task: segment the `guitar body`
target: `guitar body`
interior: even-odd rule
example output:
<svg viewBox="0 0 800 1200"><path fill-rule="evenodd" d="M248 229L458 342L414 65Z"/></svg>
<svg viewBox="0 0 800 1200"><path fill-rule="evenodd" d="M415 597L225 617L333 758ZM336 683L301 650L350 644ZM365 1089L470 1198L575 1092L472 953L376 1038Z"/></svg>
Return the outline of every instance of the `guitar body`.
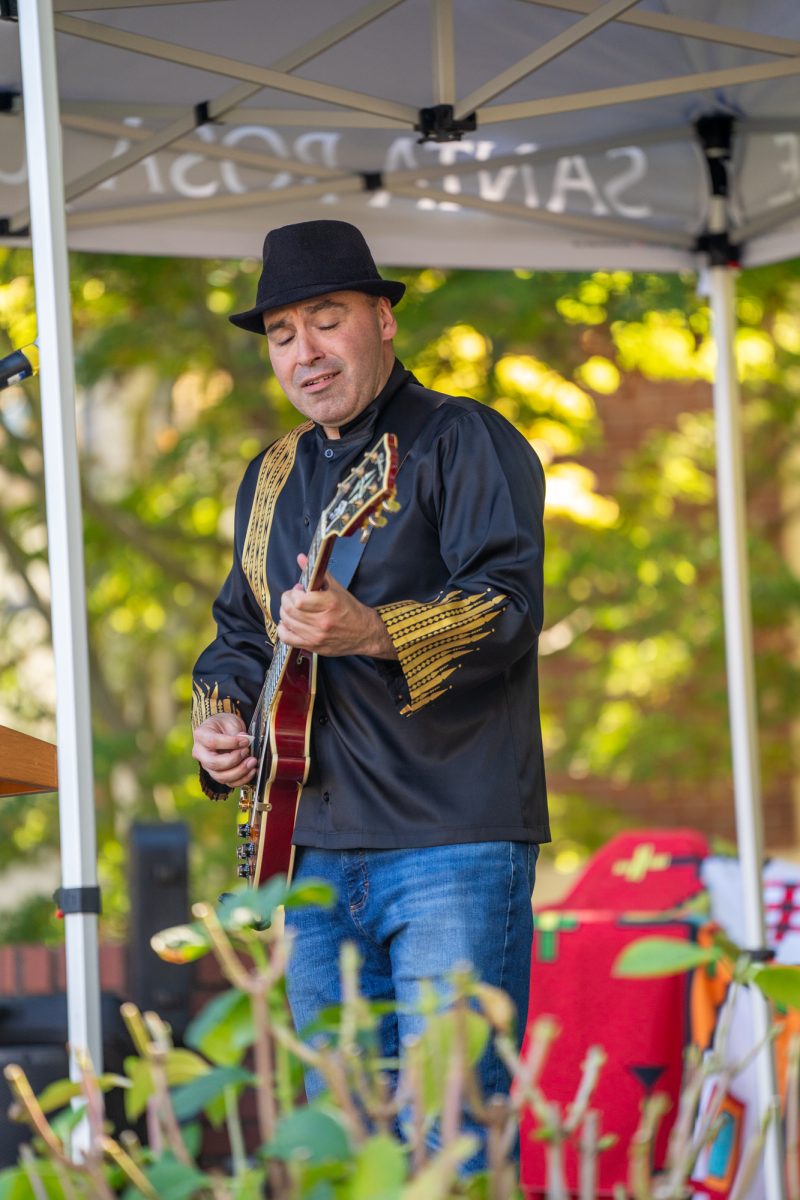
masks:
<svg viewBox="0 0 800 1200"><path fill-rule="evenodd" d="M317 655L278 641L249 729L252 740L252 753L259 763L254 781L241 787L237 831L240 842L237 851L239 877L247 880L250 886L258 887L277 874L291 880L294 862L293 832L298 805L310 766L310 732L317 673ZM358 530L365 541L372 527L385 524L384 512L398 509L394 496L397 467L397 441L393 434L386 434L338 486L332 502L324 509L310 546L300 583L308 591L322 587L335 538L350 536Z"/></svg>
<svg viewBox="0 0 800 1200"><path fill-rule="evenodd" d="M310 768L310 729L316 685L317 657L304 651L293 650L286 661L280 686L264 728L251 732L263 745L262 768L253 784L241 789L240 809L249 840L248 850L255 859L250 880L253 887L259 887L275 874L283 874L291 882L294 862L293 832L299 800Z"/></svg>

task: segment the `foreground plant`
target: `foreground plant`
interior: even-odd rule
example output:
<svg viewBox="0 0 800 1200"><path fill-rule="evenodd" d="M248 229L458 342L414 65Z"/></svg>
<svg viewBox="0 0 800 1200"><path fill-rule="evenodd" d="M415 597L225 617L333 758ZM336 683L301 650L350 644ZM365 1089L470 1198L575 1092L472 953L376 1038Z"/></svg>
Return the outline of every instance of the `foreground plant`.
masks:
<svg viewBox="0 0 800 1200"><path fill-rule="evenodd" d="M7 1069L19 1116L31 1125L34 1139L18 1167L0 1174L0 1200L126 1196L178 1200L206 1196L221 1200L248 1200L267 1195L278 1200L432 1200L458 1195L510 1200L519 1196L513 1156L518 1120L542 1048L534 1037L524 1062L515 1050L513 1007L505 994L475 980L467 970L454 972L448 1008L431 988L421 997L427 1025L399 1062L380 1059L378 1026L387 1006L369 1003L360 994L356 951L348 945L341 956L342 1005L323 1014L307 1041L295 1034L286 1000L284 981L288 943L274 917L276 908L331 904L332 894L325 884L308 882L288 887L275 880L262 889L229 896L216 911L206 904L194 906L195 924L165 931L153 940L155 950L168 961L188 962L212 952L232 988L215 998L187 1029L185 1048L174 1048L164 1021L127 1003L122 1011L137 1054L125 1060L125 1075L96 1078L85 1061L81 1082L60 1081L36 1099L19 1067ZM490 1036L496 1037L511 1070L521 1082L513 1099L481 1097L474 1071ZM227 1132L230 1160L228 1173L200 1168L201 1117ZM123 1087L127 1120L145 1122L145 1143L129 1130L114 1136L105 1122L103 1091ZM462 1128L465 1103L487 1131L488 1170L464 1180L459 1169L477 1149L477 1139ZM240 1104L246 1091L255 1092L259 1136L256 1148L246 1146ZM325 1095L308 1106L302 1102L302 1069L317 1069L326 1083ZM90 1148L80 1155L72 1142L79 1125ZM439 1130L436 1151L429 1150L431 1129Z"/></svg>
<svg viewBox="0 0 800 1200"><path fill-rule="evenodd" d="M17 1167L0 1173L0 1200L138 1200L189 1200L193 1197L221 1200L433 1200L470 1196L474 1200L522 1200L514 1154L521 1111L532 1108L548 1156L548 1200L565 1199L564 1146L573 1140L580 1158L580 1200L594 1200L598 1157L611 1141L591 1100L605 1057L600 1047L589 1049L573 1100L563 1108L543 1094L539 1081L559 1030L547 1017L534 1023L523 1056L516 1049L513 1007L506 994L476 980L467 969L453 973L448 1007L432 987L422 992L425 1028L396 1061L380 1058L379 1023L391 1006L367 1001L359 991L359 964L354 946L345 946L340 963L342 1005L324 1013L301 1040L294 1031L284 991L288 944L274 915L278 906L329 905L334 897L325 883L305 882L288 888L273 880L264 889L231 895L216 911L206 904L194 906L195 923L165 931L152 941L161 957L181 964L213 952L231 987L210 1003L187 1029L185 1047L175 1048L164 1021L127 1003L122 1010L136 1053L125 1061L125 1075L97 1077L84 1059L80 1084L60 1080L36 1098L20 1068L6 1068L19 1117L31 1125L33 1139ZM702 1085L715 1064L705 1061L689 1070L667 1172L654 1178L649 1166L663 1103L658 1096L648 1102L631 1149L630 1193L640 1200L677 1200L687 1194L686 1182L700 1148L715 1130L713 1113L703 1135L690 1135ZM511 1096L482 1097L474 1070L491 1036L514 1081ZM230 1155L226 1169L204 1170L199 1164L203 1119L226 1131ZM132 1129L114 1135L105 1118L104 1092L122 1087L127 1119L147 1131L143 1142ZM487 1170L465 1177L462 1166L477 1150L477 1138L462 1125L465 1107L486 1132ZM258 1130L257 1146L246 1145L241 1104L249 1091L255 1095ZM303 1068L318 1070L325 1083L325 1094L307 1106L302 1100Z"/></svg>
<svg viewBox="0 0 800 1200"><path fill-rule="evenodd" d="M719 1009L712 1042L707 1048L692 1046L687 1055L678 1114L671 1132L665 1171L654 1177L649 1152L631 1147L631 1190L636 1200L669 1200L678 1195L682 1182L692 1178L701 1153L714 1139L721 1126L723 1105L733 1080L747 1069L765 1045L761 1041L737 1060L729 1052L730 1032L743 987L757 987L772 1008L772 1025L767 1042L783 1037L787 1057L784 1167L789 1200L800 1200L800 1174L798 1154L800 1143L800 1113L797 1100L800 1087L800 1039L796 1019L800 1006L800 967L754 961L718 927L706 923L699 928L698 943L659 936L644 937L629 944L614 964L614 975L633 978L655 978L692 971L703 972L707 984L711 983ZM747 1200L762 1157L770 1125L780 1120L780 1105L776 1097L763 1115L761 1124L744 1147L729 1200ZM644 1105L644 1118L653 1122L653 1138L664 1111L662 1098L654 1096Z"/></svg>

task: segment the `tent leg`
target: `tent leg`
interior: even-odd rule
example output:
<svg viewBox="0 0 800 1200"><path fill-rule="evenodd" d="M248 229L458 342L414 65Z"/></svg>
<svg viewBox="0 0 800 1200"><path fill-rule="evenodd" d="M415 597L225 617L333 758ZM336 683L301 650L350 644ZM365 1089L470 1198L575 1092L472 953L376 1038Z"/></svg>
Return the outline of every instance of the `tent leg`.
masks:
<svg viewBox="0 0 800 1200"><path fill-rule="evenodd" d="M74 400L74 373L63 176L52 0L27 0L19 6L19 18L37 316L39 335L42 416L55 671L62 885L66 888L96 887L96 850L87 631L79 473ZM78 912L65 915L70 1072L74 1079L80 1074L74 1052L88 1052L96 1072L103 1070L97 926L97 914Z"/></svg>
<svg viewBox="0 0 800 1200"><path fill-rule="evenodd" d="M707 271L717 353L714 389L718 499L729 712L738 852L741 866L746 948L759 950L765 946L765 931L762 876L763 842L751 611L748 585L745 498L739 391L733 343L735 327L735 273L727 266L714 266ZM782 1142L777 1120L772 1122L765 1149L764 1166L766 1200L780 1200L785 1194ZM763 1117L778 1096L771 1045L765 1043L757 1061L759 1115ZM769 1011L763 994L754 986L749 988L753 1009L753 1026L757 1042L763 1042L769 1032Z"/></svg>

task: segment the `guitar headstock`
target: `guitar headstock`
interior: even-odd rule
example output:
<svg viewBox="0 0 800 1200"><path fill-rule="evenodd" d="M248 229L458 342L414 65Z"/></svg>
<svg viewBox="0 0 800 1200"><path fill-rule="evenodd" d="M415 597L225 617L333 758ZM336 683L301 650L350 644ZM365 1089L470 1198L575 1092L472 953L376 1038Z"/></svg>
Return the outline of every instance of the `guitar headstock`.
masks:
<svg viewBox="0 0 800 1200"><path fill-rule="evenodd" d="M397 471L397 441L394 434L386 433L339 485L332 501L323 511L320 523L322 536L348 536L362 527L367 536L370 526L382 525L387 521L383 511L395 511L398 507L395 500L395 478Z"/></svg>

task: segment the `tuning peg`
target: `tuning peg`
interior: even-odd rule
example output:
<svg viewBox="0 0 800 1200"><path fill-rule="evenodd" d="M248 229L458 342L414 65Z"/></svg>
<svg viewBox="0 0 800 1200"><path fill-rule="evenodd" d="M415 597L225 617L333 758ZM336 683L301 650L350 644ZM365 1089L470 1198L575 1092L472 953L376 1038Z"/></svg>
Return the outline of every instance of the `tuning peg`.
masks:
<svg viewBox="0 0 800 1200"><path fill-rule="evenodd" d="M393 513L400 512L402 505L393 497L383 502L382 506L385 512Z"/></svg>
<svg viewBox="0 0 800 1200"><path fill-rule="evenodd" d="M378 511L371 514L368 519L368 524L374 528L379 528L385 526L387 523L387 518L382 512Z"/></svg>
<svg viewBox="0 0 800 1200"><path fill-rule="evenodd" d="M251 877L251 865L247 863L241 863L237 869L237 873L238 877L248 879Z"/></svg>
<svg viewBox="0 0 800 1200"><path fill-rule="evenodd" d="M365 524L362 528L360 534L360 542L365 543L368 539L371 531L370 524Z"/></svg>

